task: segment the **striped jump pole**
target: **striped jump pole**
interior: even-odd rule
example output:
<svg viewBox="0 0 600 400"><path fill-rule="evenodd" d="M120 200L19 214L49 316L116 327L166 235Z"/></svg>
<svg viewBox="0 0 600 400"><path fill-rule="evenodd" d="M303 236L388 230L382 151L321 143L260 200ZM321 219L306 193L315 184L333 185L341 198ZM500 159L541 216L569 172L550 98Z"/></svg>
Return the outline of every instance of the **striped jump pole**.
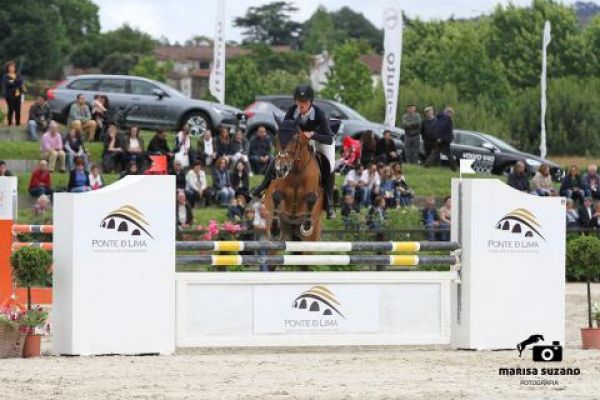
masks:
<svg viewBox="0 0 600 400"><path fill-rule="evenodd" d="M53 233L53 225L21 225L15 224L17 225L13 225L13 233L17 234L18 233L46 233L48 234Z"/></svg>
<svg viewBox="0 0 600 400"><path fill-rule="evenodd" d="M12 250L14 251L24 247L30 247L39 248L44 250L51 251L53 250L53 243L51 242L13 242L12 246Z"/></svg>
<svg viewBox="0 0 600 400"><path fill-rule="evenodd" d="M196 255L192 256L177 256L177 264L188 264L220 266L267 265L376 265L399 266L411 267L422 265L454 265L458 263L458 257L452 255L446 256L393 255L376 255L372 256L366 255L269 255L265 256L249 255Z"/></svg>
<svg viewBox="0 0 600 400"><path fill-rule="evenodd" d="M419 242L414 241L378 242L325 242L295 241L183 241L176 243L176 250L183 250L220 251L228 251L232 252L243 251L257 251L261 250L274 251L303 252L341 252L366 251L405 252L405 253L425 251L453 251L459 249L458 243L454 242L431 242L427 241Z"/></svg>

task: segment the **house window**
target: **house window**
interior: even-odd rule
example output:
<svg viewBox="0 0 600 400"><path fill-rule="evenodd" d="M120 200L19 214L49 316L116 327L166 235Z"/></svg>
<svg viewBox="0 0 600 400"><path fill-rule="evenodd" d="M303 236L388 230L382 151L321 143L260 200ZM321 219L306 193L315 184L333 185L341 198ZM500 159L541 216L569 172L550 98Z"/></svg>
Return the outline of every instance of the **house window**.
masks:
<svg viewBox="0 0 600 400"><path fill-rule="evenodd" d="M199 64L199 69L201 69L205 70L210 69L210 62L208 61L200 61Z"/></svg>

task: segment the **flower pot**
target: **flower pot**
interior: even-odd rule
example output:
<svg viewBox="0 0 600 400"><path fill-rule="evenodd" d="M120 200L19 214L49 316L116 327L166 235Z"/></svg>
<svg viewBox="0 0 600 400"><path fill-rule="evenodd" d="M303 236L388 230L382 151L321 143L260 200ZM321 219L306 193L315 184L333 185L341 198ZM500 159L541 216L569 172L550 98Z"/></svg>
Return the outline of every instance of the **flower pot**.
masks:
<svg viewBox="0 0 600 400"><path fill-rule="evenodd" d="M583 349L600 349L600 328L581 328L582 346Z"/></svg>
<svg viewBox="0 0 600 400"><path fill-rule="evenodd" d="M41 353L41 339L42 335L36 334L27 334L25 338L25 343L23 349L23 357L26 358L35 357L39 357Z"/></svg>
<svg viewBox="0 0 600 400"><path fill-rule="evenodd" d="M24 336L19 331L18 327L9 326L4 324L0 324L0 358L21 357L23 352Z"/></svg>

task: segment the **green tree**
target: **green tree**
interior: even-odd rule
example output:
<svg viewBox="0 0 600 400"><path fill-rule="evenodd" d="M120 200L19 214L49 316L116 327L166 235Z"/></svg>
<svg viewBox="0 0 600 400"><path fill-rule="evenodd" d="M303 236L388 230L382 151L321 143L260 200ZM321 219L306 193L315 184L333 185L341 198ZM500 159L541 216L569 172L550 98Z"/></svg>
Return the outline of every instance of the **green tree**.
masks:
<svg viewBox="0 0 600 400"><path fill-rule="evenodd" d="M125 53L112 53L105 58L99 65L102 72L106 74L117 74L124 75L128 74L131 69L138 63L139 58L137 54Z"/></svg>
<svg viewBox="0 0 600 400"><path fill-rule="evenodd" d="M327 75L327 83L321 94L324 97L338 100L346 104L351 107L358 107L363 102L372 97L373 90L371 76L370 72L367 66L360 61L360 57L365 47L354 41L349 41L344 44L337 47L333 53L334 65Z"/></svg>
<svg viewBox="0 0 600 400"><path fill-rule="evenodd" d="M245 29L242 35L246 36L243 42L250 43L260 43L272 45L290 45L295 44L301 29L301 24L291 20L291 14L299 10L290 2L280 1L276 1L271 3L260 6L250 7L243 17L238 17L234 19L234 26Z"/></svg>
<svg viewBox="0 0 600 400"><path fill-rule="evenodd" d="M377 28L361 13L356 12L348 7L342 7L339 11L331 13L335 27L341 36L342 40L353 39L363 41L369 44L370 47L380 54L383 50L383 31Z"/></svg>
<svg viewBox="0 0 600 400"><path fill-rule="evenodd" d="M100 32L99 7L90 0L54 0L60 12L61 18L66 30L66 34L71 46L85 41L88 36L98 35Z"/></svg>
<svg viewBox="0 0 600 400"><path fill-rule="evenodd" d="M259 72L255 62L251 59L247 59L243 57L238 57L227 61L226 67L226 79L225 84L226 90L225 92L226 96L225 100L226 104L232 105L238 107L244 107L253 102L256 96L263 93L261 74Z"/></svg>
<svg viewBox="0 0 600 400"><path fill-rule="evenodd" d="M294 74L284 70L275 70L263 76L261 82L262 94L268 95L269 94L291 94L296 86L301 83L309 80L308 74L301 72Z"/></svg>
<svg viewBox="0 0 600 400"><path fill-rule="evenodd" d="M311 58L307 53L299 51L283 52L274 51L273 48L264 44L251 44L244 47L249 50L249 54L243 56L248 59L252 59L260 74L266 74L274 70L284 70L294 74L302 72L308 73L311 63Z"/></svg>
<svg viewBox="0 0 600 400"><path fill-rule="evenodd" d="M305 23L302 31L301 42L301 46L303 50L311 54L318 54L326 50L332 50L337 44L339 40L332 15L327 10L322 4Z"/></svg>
<svg viewBox="0 0 600 400"><path fill-rule="evenodd" d="M173 63L169 61L163 63L159 63L154 56L144 56L139 59L137 63L129 72L129 74L144 77L161 82L166 82L167 78L167 74L171 71L173 67Z"/></svg>

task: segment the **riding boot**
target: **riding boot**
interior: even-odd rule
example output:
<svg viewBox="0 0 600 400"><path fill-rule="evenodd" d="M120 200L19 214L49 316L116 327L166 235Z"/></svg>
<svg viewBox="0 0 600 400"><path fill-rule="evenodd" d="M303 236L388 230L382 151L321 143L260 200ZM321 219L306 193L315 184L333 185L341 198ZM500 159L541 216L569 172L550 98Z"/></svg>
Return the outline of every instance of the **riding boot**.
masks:
<svg viewBox="0 0 600 400"><path fill-rule="evenodd" d="M250 191L250 196L254 198L260 198L265 190L267 189L270 183L275 177L275 161L276 160L272 159L269 164L265 172L263 180L260 185Z"/></svg>
<svg viewBox="0 0 600 400"><path fill-rule="evenodd" d="M327 219L336 219L336 214L334 206L333 193L334 188L335 184L335 174L328 171L324 175L325 179L323 181L323 189L325 197L325 206Z"/></svg>

